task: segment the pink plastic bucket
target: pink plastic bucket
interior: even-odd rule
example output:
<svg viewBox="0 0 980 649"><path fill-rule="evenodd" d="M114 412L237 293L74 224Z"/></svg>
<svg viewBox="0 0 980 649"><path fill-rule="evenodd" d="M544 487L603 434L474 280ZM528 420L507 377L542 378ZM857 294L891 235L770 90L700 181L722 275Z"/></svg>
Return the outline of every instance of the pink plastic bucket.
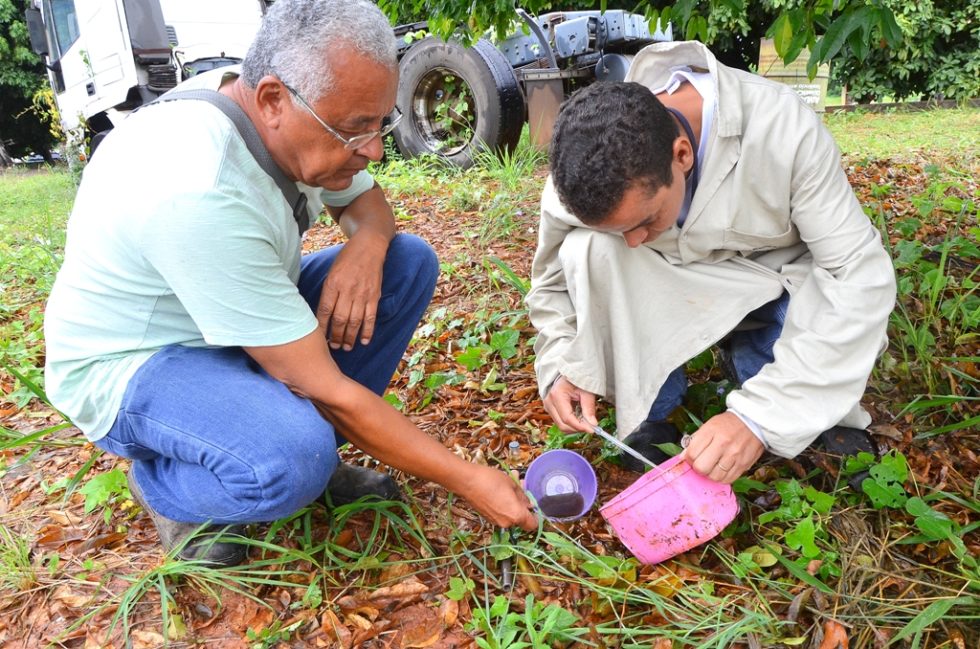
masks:
<svg viewBox="0 0 980 649"><path fill-rule="evenodd" d="M719 534L738 514L738 504L730 485L715 482L697 473L678 456L670 459L648 472L600 509L602 515L612 527L621 541L644 564L655 564L702 544Z"/></svg>

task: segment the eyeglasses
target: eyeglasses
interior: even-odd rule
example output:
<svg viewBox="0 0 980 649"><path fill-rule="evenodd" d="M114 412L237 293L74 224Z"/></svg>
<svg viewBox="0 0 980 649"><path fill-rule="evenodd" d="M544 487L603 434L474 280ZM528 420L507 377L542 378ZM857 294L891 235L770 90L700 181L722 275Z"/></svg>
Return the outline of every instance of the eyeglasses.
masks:
<svg viewBox="0 0 980 649"><path fill-rule="evenodd" d="M301 95L293 88L283 82L285 87L314 118L328 132L343 143L345 149L353 151L365 146L376 137L384 137L392 131L402 119L403 115L397 106L388 114L382 120L380 129L360 134L350 138L345 137L321 119Z"/></svg>

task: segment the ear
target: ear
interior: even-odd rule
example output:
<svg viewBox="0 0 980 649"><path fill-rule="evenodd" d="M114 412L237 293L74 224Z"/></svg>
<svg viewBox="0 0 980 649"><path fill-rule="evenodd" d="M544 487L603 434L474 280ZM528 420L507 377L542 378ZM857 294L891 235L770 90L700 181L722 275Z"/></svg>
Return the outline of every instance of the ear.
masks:
<svg viewBox="0 0 980 649"><path fill-rule="evenodd" d="M673 144L673 156L674 162L680 164L685 175L691 170L695 161L693 148L689 139L684 135L679 135L675 140Z"/></svg>
<svg viewBox="0 0 980 649"><path fill-rule="evenodd" d="M284 113L288 108L287 104L291 101L288 91L280 80L274 76L268 75L260 80L254 91L255 105L259 117L267 128L274 129L279 128Z"/></svg>

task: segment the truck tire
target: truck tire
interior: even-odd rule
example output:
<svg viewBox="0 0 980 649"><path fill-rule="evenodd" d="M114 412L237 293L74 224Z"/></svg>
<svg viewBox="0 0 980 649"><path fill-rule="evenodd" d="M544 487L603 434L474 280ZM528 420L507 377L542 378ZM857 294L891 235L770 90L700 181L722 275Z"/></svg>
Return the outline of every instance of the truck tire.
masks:
<svg viewBox="0 0 980 649"><path fill-rule="evenodd" d="M514 148L518 142L525 119L525 101L517 78L507 59L487 40L481 39L470 49L457 42L428 37L412 46L400 61L400 76L397 94L397 104L405 116L393 132L399 151L408 158L425 153L436 154L463 168L473 165L475 154L482 149L498 150Z"/></svg>

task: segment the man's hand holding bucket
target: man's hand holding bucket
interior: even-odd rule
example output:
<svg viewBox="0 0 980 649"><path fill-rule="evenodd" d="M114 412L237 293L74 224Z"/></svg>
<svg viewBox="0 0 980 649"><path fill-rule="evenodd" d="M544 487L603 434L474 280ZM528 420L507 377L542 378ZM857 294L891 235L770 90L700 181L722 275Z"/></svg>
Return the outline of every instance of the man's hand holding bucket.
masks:
<svg viewBox="0 0 980 649"><path fill-rule="evenodd" d="M746 472L759 458L764 450L763 444L738 416L730 412L724 412L713 417L706 422L690 437L690 441L682 453L684 461L688 462L696 472L718 482L731 483Z"/></svg>

